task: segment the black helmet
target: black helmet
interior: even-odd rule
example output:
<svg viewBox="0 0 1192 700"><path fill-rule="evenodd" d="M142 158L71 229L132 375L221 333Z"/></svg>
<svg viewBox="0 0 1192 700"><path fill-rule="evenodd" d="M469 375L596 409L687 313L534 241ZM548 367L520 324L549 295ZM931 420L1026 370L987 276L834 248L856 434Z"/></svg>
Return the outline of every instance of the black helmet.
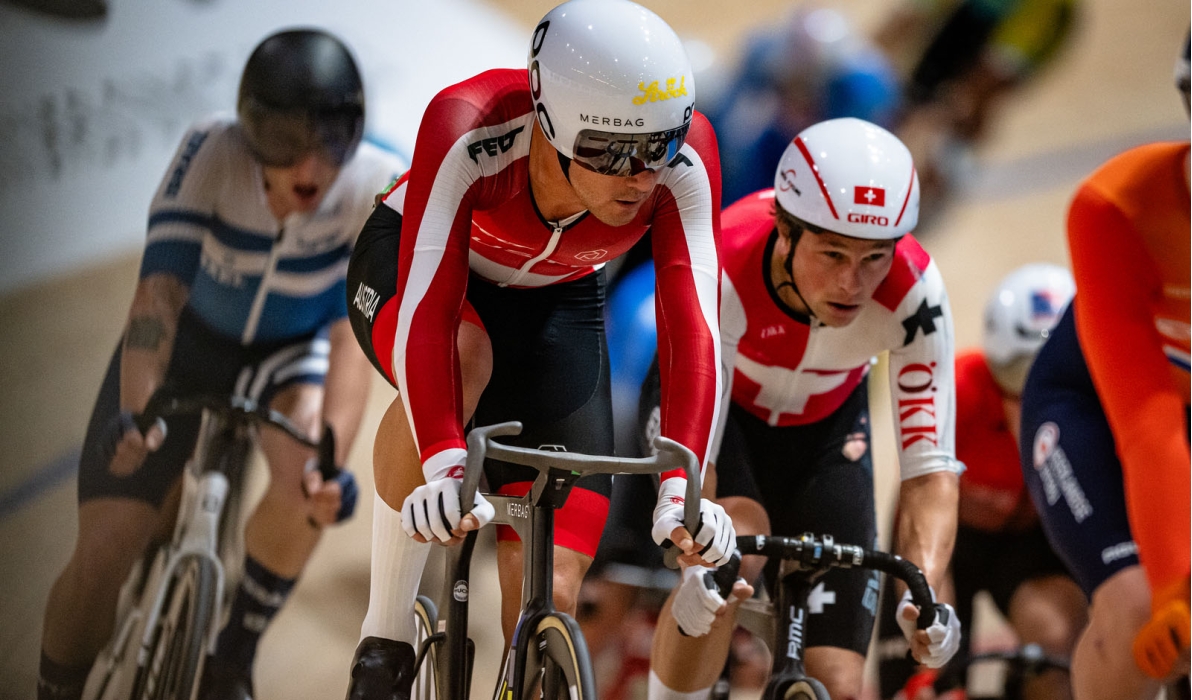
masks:
<svg viewBox="0 0 1192 700"><path fill-rule="evenodd" d="M332 35L316 29L297 29L272 34L258 45L249 58L241 78L237 108L239 119L252 150L264 164L281 167L292 165L308 153L319 150L340 166L352 156L362 137L364 121L364 95L359 71L347 47Z"/></svg>
<svg viewBox="0 0 1192 700"><path fill-rule="evenodd" d="M1192 41L1192 32L1186 35L1182 50L1177 59L1174 72L1175 84L1180 93L1184 103L1186 111L1190 111L1190 41Z"/></svg>

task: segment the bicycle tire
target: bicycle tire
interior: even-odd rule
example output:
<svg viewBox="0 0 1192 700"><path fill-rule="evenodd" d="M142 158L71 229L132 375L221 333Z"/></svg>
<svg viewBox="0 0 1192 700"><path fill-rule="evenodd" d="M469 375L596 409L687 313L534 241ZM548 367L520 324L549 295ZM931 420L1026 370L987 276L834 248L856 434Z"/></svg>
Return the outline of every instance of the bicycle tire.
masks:
<svg viewBox="0 0 1192 700"><path fill-rule="evenodd" d="M215 615L216 588L218 577L214 563L202 557L190 557L178 564L163 605L146 664L142 669L134 697L138 700L191 700L195 693L205 658L206 644Z"/></svg>
<svg viewBox="0 0 1192 700"><path fill-rule="evenodd" d="M592 668L586 645L577 623L569 616L562 613L551 613L538 622L525 663L524 683L521 700L596 700ZM534 691L541 687L540 694Z"/></svg>
<svg viewBox="0 0 1192 700"><path fill-rule="evenodd" d="M415 676L411 690L411 700L436 700L438 695L437 680L437 643L430 643ZM428 597L419 595L416 599L414 607L415 623L415 650L420 652L427 639L436 632L438 620L437 609L434 603Z"/></svg>
<svg viewBox="0 0 1192 700"><path fill-rule="evenodd" d="M826 688L817 680L813 678L807 678L794 682L787 686L782 695L783 700L831 700Z"/></svg>

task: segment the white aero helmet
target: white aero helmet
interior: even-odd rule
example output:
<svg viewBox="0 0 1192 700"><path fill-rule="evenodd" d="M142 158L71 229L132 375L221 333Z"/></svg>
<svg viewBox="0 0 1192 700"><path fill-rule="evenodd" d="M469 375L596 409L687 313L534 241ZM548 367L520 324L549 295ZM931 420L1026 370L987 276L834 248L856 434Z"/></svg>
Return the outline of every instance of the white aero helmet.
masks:
<svg viewBox="0 0 1192 700"><path fill-rule="evenodd" d="M917 224L920 189L910 152L897 137L877 125L855 118L839 118L818 123L802 131L786 148L775 175L775 196L783 210L812 226L852 237L877 240L896 239L913 230Z"/></svg>
<svg viewBox="0 0 1192 700"><path fill-rule="evenodd" d="M987 302L984 315L983 349L985 357L995 377L1004 390L1015 395L1020 395L1031 364L1075 292L1075 283L1069 271L1061 266L1042 263L1032 263L1017 268L1003 279Z"/></svg>
<svg viewBox="0 0 1192 700"><path fill-rule="evenodd" d="M529 84L539 124L550 142L562 156L602 175L628 175L664 166L676 156L687 135L694 108L694 77L686 52L674 31L656 13L627 0L571 0L547 12L533 33L529 51Z"/></svg>

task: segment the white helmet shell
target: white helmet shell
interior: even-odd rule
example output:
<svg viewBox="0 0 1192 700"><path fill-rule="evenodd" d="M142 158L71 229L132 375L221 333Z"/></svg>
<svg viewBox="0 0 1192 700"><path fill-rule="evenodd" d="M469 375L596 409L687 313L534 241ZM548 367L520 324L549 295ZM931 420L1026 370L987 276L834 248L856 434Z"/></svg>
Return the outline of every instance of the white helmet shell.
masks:
<svg viewBox="0 0 1192 700"><path fill-rule="evenodd" d="M543 17L532 35L529 53L529 80L538 120L550 143L567 158L574 158L576 138L581 130L598 130L611 133L650 134L679 128L690 121L694 110L695 85L691 65L680 40L672 28L654 12L628 0L572 0L554 8Z"/></svg>
<svg viewBox="0 0 1192 700"><path fill-rule="evenodd" d="M824 229L852 237L881 240L896 239L913 230L917 224L920 190L911 154L900 140L882 127L856 118L839 118L818 123L802 131L786 148L775 175L775 193L779 206L797 218Z"/></svg>
<svg viewBox="0 0 1192 700"><path fill-rule="evenodd" d="M1069 271L1061 266L1042 263L1031 263L1015 269L1002 280L986 304L984 316L983 348L986 359L992 365L1008 365L1023 357L1034 358L1075 293L1075 283Z"/></svg>

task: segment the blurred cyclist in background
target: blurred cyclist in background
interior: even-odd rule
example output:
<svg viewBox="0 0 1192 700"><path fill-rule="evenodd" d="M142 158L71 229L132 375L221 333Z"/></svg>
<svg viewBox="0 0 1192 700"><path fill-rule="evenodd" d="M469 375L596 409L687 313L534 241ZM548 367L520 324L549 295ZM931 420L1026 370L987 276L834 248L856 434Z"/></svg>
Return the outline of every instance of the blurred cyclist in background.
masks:
<svg viewBox="0 0 1192 700"><path fill-rule="evenodd" d="M957 415L956 428L957 457L967 466L960 479L958 531L950 568L951 590L941 596L954 601L963 632L961 654L951 667L972 651L973 596L980 591L988 591L1013 628L1021 644L1036 643L1050 656L1067 659L1087 618L1083 595L1047 542L1026 490L1018 461L1018 439L1022 389L1032 361L1074 293L1072 277L1062 266L1030 263L1014 271L1001 281L985 306L983 348L959 352L956 358ZM894 616L896 596L890 578L886 581L879 630L879 664L882 698L892 698L915 672L915 664L906 658L906 645ZM1055 672L1027 683L1027 698L1045 700L1071 697L1066 673ZM908 687L929 686L938 672L926 669Z"/></svg>
<svg viewBox="0 0 1192 700"><path fill-rule="evenodd" d="M773 185L772 176L787 145L801 130L824 120L852 116L892 129L900 100L897 78L882 53L856 32L842 12L809 1L798 6L786 20L748 37L738 67L718 89L719 94L703 108L717 133L721 149L724 203L731 204L744 196Z"/></svg>
<svg viewBox="0 0 1192 700"><path fill-rule="evenodd" d="M1053 59L1071 36L1078 13L1078 0L904 0L876 33L875 39L901 78L904 103L896 131L914 155L923 189L922 225L929 225L969 166L971 148L983 138L1002 101Z"/></svg>
<svg viewBox="0 0 1192 700"><path fill-rule="evenodd" d="M277 32L255 47L240 81L237 116L215 116L194 125L185 135L150 207L146 246L125 332L108 369L89 424L79 466L79 531L72 558L52 588L45 614L38 696L41 700L78 699L93 659L111 635L120 587L155 535L173 530L180 474L195 445L200 418L177 418L142 435L131 420L164 385L176 393L241 395L281 411L316 440L328 425L336 437L336 464L343 464L357 431L369 385L369 364L356 345L346 318L345 275L350 251L376 193L400 171L399 161L360 141L364 130L364 93L359 73L347 46L323 31L306 29ZM289 594L325 526L351 516L357 491L349 471L326 483L306 467L315 452L270 429L258 436L272 476L266 494L246 524L244 578L232 597L230 615L204 671L202 698L239 699L252 697L251 671L259 638Z"/></svg>
<svg viewBox="0 0 1192 700"><path fill-rule="evenodd" d="M459 496L466 458L465 425L520 421L524 430L509 443L536 448L548 445L588 454L613 455L612 417L604 326L605 264L626 252L649 229L657 277L657 328L662 357L662 434L688 447L703 464L719 413L719 166L714 133L695 107L695 86L690 62L675 32L656 14L628 0L572 0L548 12L531 35L527 69L493 69L445 89L432 100L421 121L411 169L385 195L363 230L349 269L350 286L368 301L349 312L361 347L400 393L381 422L374 450L375 493L370 600L351 672L350 699L383 700L409 697L415 660L413 603L432 542L452 545L493 518L493 506L479 493L469 516L461 517ZM610 476L581 477L555 521L555 606L574 615L580 582L593 558L609 508ZM726 562L734 545L732 524L718 504L702 500L700 529L690 534L681 526L686 476L680 470L664 473L651 528L656 545L669 539L695 561ZM505 641L510 643L518 619L522 586L522 545L511 527L499 527L497 553ZM523 496L538 474L532 469L490 460L485 467L490 491Z"/></svg>
<svg viewBox="0 0 1192 700"><path fill-rule="evenodd" d="M1023 394L1020 458L1024 477L1049 539L1090 600L1089 621L1072 659L1072 683L1076 698L1153 699L1161 684L1189 670L1189 582L1192 516L1189 439L1190 259L1189 145L1188 141L1140 146L1111 159L1082 184L1072 203L1066 224L1077 294L1039 353ZM1176 70L1177 84L1188 107L1189 51L1186 39Z"/></svg>

